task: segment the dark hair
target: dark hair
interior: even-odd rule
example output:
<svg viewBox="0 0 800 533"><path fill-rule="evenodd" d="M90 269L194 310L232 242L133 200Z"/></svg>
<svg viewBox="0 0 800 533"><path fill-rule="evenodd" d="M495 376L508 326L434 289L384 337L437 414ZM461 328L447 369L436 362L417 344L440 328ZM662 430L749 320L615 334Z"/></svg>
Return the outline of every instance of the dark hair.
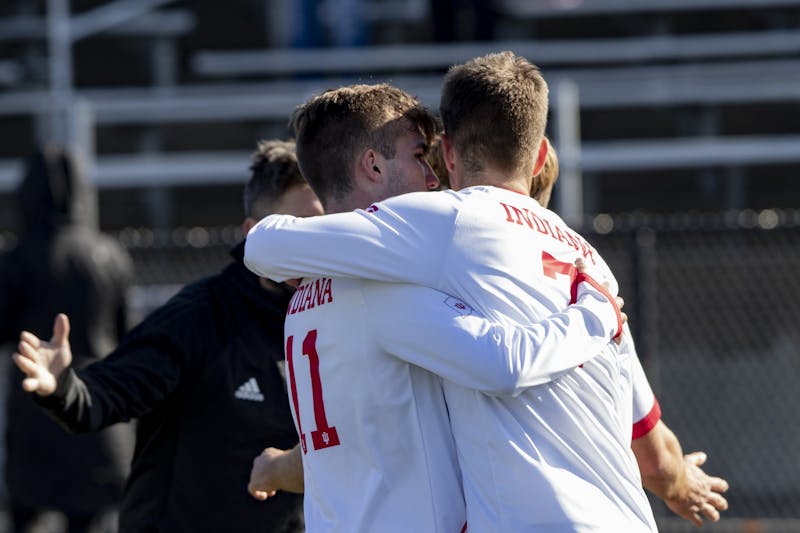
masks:
<svg viewBox="0 0 800 533"><path fill-rule="evenodd" d="M544 135L548 110L548 87L537 67L521 57L507 51L477 58L451 68L445 77L440 104L440 110L445 132L462 157L467 172L484 171L487 163L498 169L509 172L532 174L537 152Z"/></svg>
<svg viewBox="0 0 800 533"><path fill-rule="evenodd" d="M275 203L288 189L306 183L298 167L294 141L270 140L258 141L256 150L252 155L250 168L251 172L251 177L244 189L244 208L246 216L260 219L272 213Z"/></svg>
<svg viewBox="0 0 800 533"><path fill-rule="evenodd" d="M344 197L352 188L352 175L355 160L365 149L373 148L389 159L395 156L395 141L399 134L398 128L411 126L417 129L430 141L436 131L436 122L433 116L416 98L397 88L387 84L371 85L354 85L328 90L312 98L295 110L290 123L297 140L297 155L301 172L324 205L330 199Z"/></svg>

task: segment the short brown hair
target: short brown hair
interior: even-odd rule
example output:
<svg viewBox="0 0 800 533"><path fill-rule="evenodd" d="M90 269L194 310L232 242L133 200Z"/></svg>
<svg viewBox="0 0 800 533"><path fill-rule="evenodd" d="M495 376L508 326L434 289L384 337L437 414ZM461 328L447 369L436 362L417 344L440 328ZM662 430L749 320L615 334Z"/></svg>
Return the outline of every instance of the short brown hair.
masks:
<svg viewBox="0 0 800 533"><path fill-rule="evenodd" d="M460 65L453 66L445 77L440 104L440 108L445 132L462 157L466 172L478 172L486 169L487 164L505 172L532 174L537 152L544 134L548 109L548 87L538 68L522 57L508 51L479 57Z"/></svg>
<svg viewBox="0 0 800 533"><path fill-rule="evenodd" d="M407 127L407 123L399 119L406 119L430 141L436 130L436 119L416 98L401 90L388 84L365 85L359 84L328 90L312 98L295 110L290 123L297 140L297 154L301 172L325 206L327 199L344 197L352 188L352 176L354 161L364 149L373 148L388 158L393 158L399 127Z"/></svg>
<svg viewBox="0 0 800 533"><path fill-rule="evenodd" d="M251 177L244 189L244 207L246 216L259 219L273 213L274 205L286 191L295 186L306 184L298 166L294 141L270 140L262 140L257 143L257 147L251 157Z"/></svg>

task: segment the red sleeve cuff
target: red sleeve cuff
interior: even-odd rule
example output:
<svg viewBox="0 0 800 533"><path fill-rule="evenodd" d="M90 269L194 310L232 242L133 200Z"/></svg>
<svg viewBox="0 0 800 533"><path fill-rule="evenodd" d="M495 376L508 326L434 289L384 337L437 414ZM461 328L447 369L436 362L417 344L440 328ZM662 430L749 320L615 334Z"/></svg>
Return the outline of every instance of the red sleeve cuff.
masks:
<svg viewBox="0 0 800 533"><path fill-rule="evenodd" d="M649 413L643 418L633 424L632 439L633 440L643 437L652 430L661 418L661 411L660 406L656 398L654 396L653 405Z"/></svg>
<svg viewBox="0 0 800 533"><path fill-rule="evenodd" d="M623 332L622 328L623 326L620 307L617 304L616 298L610 294L608 290L586 273L578 273L572 283L571 288L571 298L569 303L572 304L576 303L578 287L579 283L586 282L602 294L612 305L615 311L617 322L617 329L612 339L617 339Z"/></svg>

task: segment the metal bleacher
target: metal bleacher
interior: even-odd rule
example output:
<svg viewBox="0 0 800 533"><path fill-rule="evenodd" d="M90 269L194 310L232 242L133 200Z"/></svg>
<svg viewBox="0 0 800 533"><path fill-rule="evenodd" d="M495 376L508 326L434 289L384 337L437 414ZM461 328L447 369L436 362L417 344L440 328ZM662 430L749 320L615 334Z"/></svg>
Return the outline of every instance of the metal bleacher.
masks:
<svg viewBox="0 0 800 533"><path fill-rule="evenodd" d="M596 15L605 15L639 13L658 13L678 11L728 11L732 9L763 9L788 6L792 7L797 6L796 0L636 0L600 0L588 2L564 1L552 1L544 2L537 0L496 0L497 8L509 15L521 18L535 17L540 18L572 17Z"/></svg>
<svg viewBox="0 0 800 533"><path fill-rule="evenodd" d="M74 97L83 104L92 130L121 125L156 127L172 123L257 121L284 124L292 109L314 93L342 83L388 81L419 96L428 105L436 107L442 76L448 66L488 52L510 49L540 65L551 86L554 114L559 113L562 83L577 88L577 115L588 110L646 107L711 106L772 102L800 104L800 30L776 28L746 31L591 39L525 40L431 44L379 44L354 48L302 49L196 50L189 56L190 83L173 83L174 75L154 76L152 85L141 87L75 90ZM580 142L577 164L583 172L667 168L697 168L722 164L744 166L766 162L800 162L800 135L725 136L712 134L701 138L621 139ZM111 187L165 184L240 182L251 146L243 146L241 150L168 152L160 150L122 154L99 154L91 172L100 187ZM506 0L499 7L515 17L563 17L634 12L707 9L754 8L753 3L734 0L595 1L579 3L567 10L550 3ZM167 11L149 13L113 28L117 33L141 36L149 32L173 38L191 31L194 20L188 15L167 15ZM0 114L40 114L50 104L47 90L29 90L0 93ZM18 178L19 164L0 160L0 190L9 189ZM771 0L759 3L760 7L800 6L800 0ZM32 34L37 24L18 24ZM0 21L0 28L15 26L9 21Z"/></svg>
<svg viewBox="0 0 800 533"><path fill-rule="evenodd" d="M223 78L260 75L271 77L283 75L310 74L325 75L353 72L355 65L360 73L443 71L449 66L494 51L509 49L532 60L541 67L604 64L611 66L635 62L682 61L760 57L772 55L795 55L800 53L800 29L721 33L682 36L664 35L610 39L576 39L509 41L481 43L398 44L348 48L310 49L198 51L192 61L195 72L202 76Z"/></svg>
<svg viewBox="0 0 800 533"><path fill-rule="evenodd" d="M79 136L89 157L91 179L99 186L105 224L134 255L137 280L129 302L134 323L173 294L179 285L211 272L229 260L228 248L240 238L241 192L252 150L261 133L284 132L290 111L313 94L344 83L389 81L437 107L443 74L450 65L490 52L511 49L539 65L552 90L548 133L555 139L561 164L558 196L586 199L586 205L555 205L564 217L586 215L576 227L600 249L621 283L645 366L669 422L687 452L699 449L709 452L706 472L731 479L730 509L719 523L703 525L710 532L800 532L800 464L792 460L798 438L791 399L797 367L798 287L789 281L800 262L800 186L800 0L493 0L499 17L496 41L428 44L428 0L363 0L368 23L397 26L362 48L293 49L273 43L270 28L287 24L282 20L263 21L264 35L248 36L231 20L204 19L202 4L229 15L241 7L253 21L263 11L294 8L297 0L199 0L169 7L170 0L10 1L0 6L0 233L0 251L10 248L16 239L9 221L15 199L10 193L23 173L22 148L47 136L48 118L55 104L47 67L47 22L42 6L64 1L87 9L72 20L88 32L87 12L106 7L104 39L84 42L80 48L109 47L90 68L101 71L124 45L141 64L135 81L125 86L78 80L70 94ZM697 528L665 511L655 516L664 533L687 533ZM736 204L775 186L770 199L790 190L783 205ZM600 210L588 202L601 196L625 196L627 211ZM672 13L714 21L714 25L673 27ZM734 11L761 22L723 25ZM5 531L2 509L5 497L0 483L0 533ZM648 212L668 200L673 212ZM577 31L593 25L604 29L594 34ZM702 203L723 198L704 213ZM572 31L541 31L549 24ZM19 14L9 15L11 2L20 5ZM173 209L175 216L150 216Z"/></svg>
<svg viewBox="0 0 800 533"><path fill-rule="evenodd" d="M663 36L599 40L525 41L423 45L394 45L314 51L294 50L199 51L194 57L193 66L200 75L219 77L254 76L275 77L291 73L329 75L341 75L359 64L360 73L372 73L369 79L376 81L387 80L413 92L429 105L436 106L441 82L441 74L448 66L489 52L508 49L529 58L543 69L552 88L565 79L577 83L581 108L614 108L778 101L798 101L800 80L800 30L779 31L680 36ZM713 165L724 159L743 164L762 160L763 146L770 146L769 155L779 160L800 161L800 137L749 139L712 139L699 143L679 139L643 143L614 141L585 146L581 163L585 170L613 170L617 168L647 168ZM782 56L786 58L760 60L741 60L766 55ZM432 75L402 75L397 72L434 71ZM308 94L314 87L297 83L300 94ZM714 59L718 62L685 63L701 59ZM660 61L680 61L676 64L651 65ZM686 153L687 144L695 149Z"/></svg>

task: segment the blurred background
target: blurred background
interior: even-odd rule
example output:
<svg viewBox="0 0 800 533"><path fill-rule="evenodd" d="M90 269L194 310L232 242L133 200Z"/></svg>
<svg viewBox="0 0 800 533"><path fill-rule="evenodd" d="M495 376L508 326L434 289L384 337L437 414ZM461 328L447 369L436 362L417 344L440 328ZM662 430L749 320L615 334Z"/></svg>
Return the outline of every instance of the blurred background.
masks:
<svg viewBox="0 0 800 533"><path fill-rule="evenodd" d="M728 478L730 510L710 531L800 531L800 431L795 380L800 376L800 285L794 276L800 261L800 0L197 0L1 0L0 5L0 252L14 247L19 230L13 192L23 175L24 161L38 142L53 141L73 147L98 191L100 228L118 238L134 257L137 278L129 301L134 322L172 294L180 284L217 270L241 236L242 188L248 176L249 157L258 139L290 136L286 122L294 107L321 90L350 82L392 82L436 109L442 77L448 66L490 52L510 49L539 65L552 90L548 133L559 153L561 172L552 207L593 243L616 271L643 361L668 422L689 452L700 448L710 453L706 470ZM653 505L662 531L693 531L656 500Z"/></svg>

